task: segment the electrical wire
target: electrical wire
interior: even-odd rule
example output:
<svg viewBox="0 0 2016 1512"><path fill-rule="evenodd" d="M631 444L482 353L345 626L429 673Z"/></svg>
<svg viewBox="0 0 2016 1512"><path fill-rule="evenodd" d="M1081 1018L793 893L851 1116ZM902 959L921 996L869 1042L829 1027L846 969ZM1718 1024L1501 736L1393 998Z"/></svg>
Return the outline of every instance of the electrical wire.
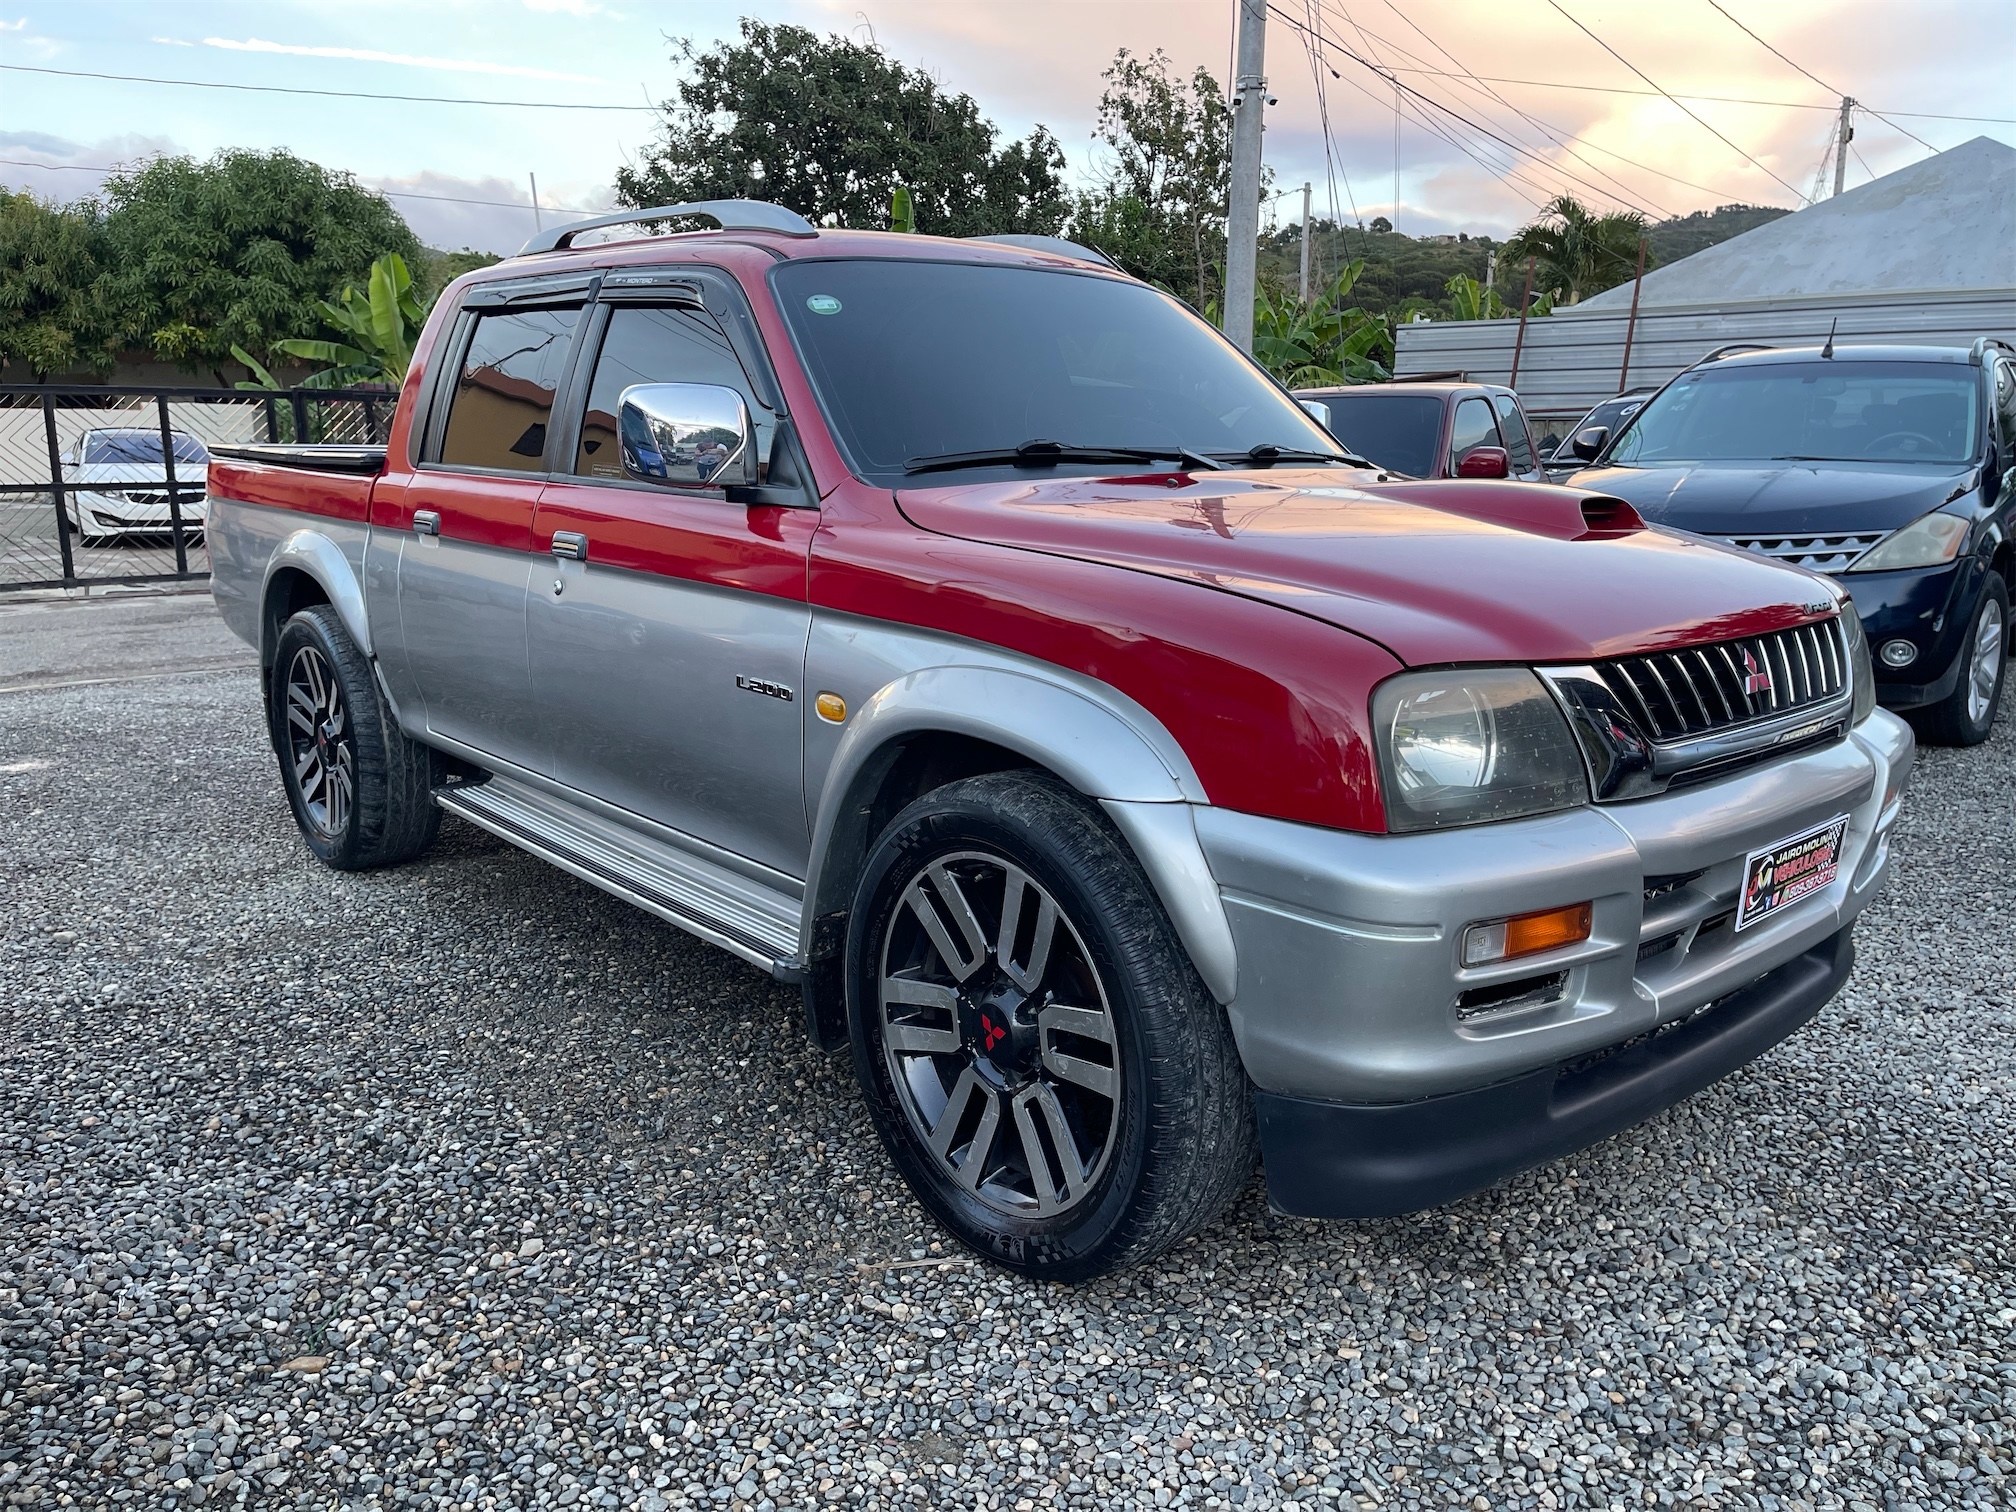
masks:
<svg viewBox="0 0 2016 1512"><path fill-rule="evenodd" d="M1666 91L1647 75L1626 59L1597 34L1577 19L1560 4L1560 0L1547 0L1548 4L1616 60L1653 88L1728 147L1777 182L1797 199L1802 199L1800 191L1743 149Z"/></svg>
<svg viewBox="0 0 2016 1512"><path fill-rule="evenodd" d="M1507 76L1468 75L1483 82L1627 96L1741 105L1768 108L1809 110L1833 112L1838 109L1838 101L1832 104L1710 95L1681 92L1516 78ZM1985 117L1969 115L1892 110L1882 115L1886 122L1892 115L1910 119L1940 120L1966 123L2016 125L2016 117ZM1440 69L1395 67L1393 72L1451 78L1464 76Z"/></svg>
<svg viewBox="0 0 2016 1512"><path fill-rule="evenodd" d="M0 70L86 79L275 94L422 103L609 112L656 113L656 107L613 104L582 104L534 100L484 99L317 89L103 73L14 64L0 64Z"/></svg>
<svg viewBox="0 0 2016 1512"><path fill-rule="evenodd" d="M1838 90L1786 55L1738 19L1717 0L1707 0L1708 4L1740 30L1781 61L1824 89L1840 98L1849 98L1845 91ZM1856 105L1883 120L1904 135L1931 151L1939 151L1933 145L1890 120L1881 113L1857 100Z"/></svg>
<svg viewBox="0 0 2016 1512"><path fill-rule="evenodd" d="M365 185L366 191L388 197L513 209L531 211L534 207L528 202L502 201L375 188ZM0 159L0 165L54 171L83 171L104 174L124 172L125 168L88 165L44 163L22 160ZM537 208L541 211L554 210L569 214L596 215L603 211L577 207L542 205Z"/></svg>

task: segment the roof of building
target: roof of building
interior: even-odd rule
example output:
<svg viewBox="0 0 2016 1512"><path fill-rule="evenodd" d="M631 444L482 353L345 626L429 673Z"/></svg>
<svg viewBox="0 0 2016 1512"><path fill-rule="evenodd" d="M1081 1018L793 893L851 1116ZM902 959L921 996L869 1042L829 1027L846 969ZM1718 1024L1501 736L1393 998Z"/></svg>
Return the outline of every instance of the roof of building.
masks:
<svg viewBox="0 0 2016 1512"><path fill-rule="evenodd" d="M1645 274L1640 310L1672 305L1712 305L1869 292L2016 289L2016 149L1984 135ZM1628 310L1633 292L1629 282L1556 313Z"/></svg>

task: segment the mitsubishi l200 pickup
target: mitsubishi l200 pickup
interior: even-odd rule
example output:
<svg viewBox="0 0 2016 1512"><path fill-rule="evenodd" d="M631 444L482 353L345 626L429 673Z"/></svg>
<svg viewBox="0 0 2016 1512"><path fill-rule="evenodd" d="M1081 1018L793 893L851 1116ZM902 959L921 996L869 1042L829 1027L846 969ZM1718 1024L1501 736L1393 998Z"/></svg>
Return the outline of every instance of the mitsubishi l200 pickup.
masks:
<svg viewBox="0 0 2016 1512"><path fill-rule="evenodd" d="M1505 481L1380 481L1260 369L1180 303L1065 242L958 240L816 228L778 206L726 201L625 213L611 222L705 215L717 229L575 247L576 225L451 285L431 313L384 447L222 449L208 471L215 601L258 652L281 779L308 848L334 869L388 866L421 854L447 811L800 987L807 1034L850 1056L886 1150L925 1209L978 1253L1029 1275L1071 1282L1145 1260L1207 1224L1264 1164L1268 1200L1286 1214L1348 1219L1434 1207L1631 1126L1748 1062L1815 1017L1851 970L1853 921L1882 885L1913 738L1875 702L1861 624L1826 577L1656 527L1605 494Z"/></svg>

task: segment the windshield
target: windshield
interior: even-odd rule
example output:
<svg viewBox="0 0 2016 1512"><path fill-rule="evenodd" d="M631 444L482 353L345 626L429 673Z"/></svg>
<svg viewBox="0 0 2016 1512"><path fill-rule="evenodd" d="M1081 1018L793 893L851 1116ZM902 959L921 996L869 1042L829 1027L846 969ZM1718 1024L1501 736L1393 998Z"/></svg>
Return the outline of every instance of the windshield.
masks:
<svg viewBox="0 0 2016 1512"><path fill-rule="evenodd" d="M101 431L86 433L81 461L88 463L160 463L163 455L159 431ZM181 433L171 433L177 462L205 463L210 457L201 442L192 436Z"/></svg>
<svg viewBox="0 0 2016 1512"><path fill-rule="evenodd" d="M1337 447L1309 416L1205 323L1171 298L1143 285L1113 278L988 264L862 259L788 262L773 270L774 287L832 428L858 475L893 485L917 459L1007 451L1041 440L1075 448L1131 448L1179 460L1178 451L1239 460L1256 445L1335 455Z"/></svg>
<svg viewBox="0 0 2016 1512"><path fill-rule="evenodd" d="M1621 466L1655 466L1673 462L1796 460L1959 463L1971 460L1977 429L1977 387L1972 368L1930 362L1818 361L1698 370L1683 375L1640 410L1605 460Z"/></svg>
<svg viewBox="0 0 2016 1512"><path fill-rule="evenodd" d="M1321 399L1331 415L1330 432L1354 452L1387 470L1414 477L1425 477L1434 474L1442 424L1443 400L1434 395L1367 392L1348 396L1329 395Z"/></svg>

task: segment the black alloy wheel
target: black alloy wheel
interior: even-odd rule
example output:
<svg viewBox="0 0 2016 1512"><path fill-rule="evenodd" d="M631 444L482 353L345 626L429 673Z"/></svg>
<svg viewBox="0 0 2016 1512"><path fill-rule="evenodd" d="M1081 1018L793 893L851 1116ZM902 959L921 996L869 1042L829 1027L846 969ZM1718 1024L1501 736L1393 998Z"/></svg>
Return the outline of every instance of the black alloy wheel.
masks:
<svg viewBox="0 0 2016 1512"><path fill-rule="evenodd" d="M409 860L430 846L441 820L431 792L443 781L443 762L438 753L404 735L386 705L369 662L331 605L318 604L297 612L283 624L274 644L269 681L269 726L286 793L305 842L318 859L338 870L360 870Z"/></svg>
<svg viewBox="0 0 2016 1512"><path fill-rule="evenodd" d="M285 736L294 785L301 795L302 808L311 832L325 841L333 842L345 834L356 798L356 751L341 686L328 660L317 646L303 643L294 653L284 675Z"/></svg>
<svg viewBox="0 0 2016 1512"><path fill-rule="evenodd" d="M1227 1205L1254 1169L1252 1098L1224 1012L1204 987L1132 853L1100 809L1046 773L1014 770L953 782L918 799L890 822L868 856L849 918L846 963L849 1026L857 1075L883 1143L920 1202L959 1240L990 1260L1030 1276L1070 1283L1145 1261L1199 1230Z"/></svg>

